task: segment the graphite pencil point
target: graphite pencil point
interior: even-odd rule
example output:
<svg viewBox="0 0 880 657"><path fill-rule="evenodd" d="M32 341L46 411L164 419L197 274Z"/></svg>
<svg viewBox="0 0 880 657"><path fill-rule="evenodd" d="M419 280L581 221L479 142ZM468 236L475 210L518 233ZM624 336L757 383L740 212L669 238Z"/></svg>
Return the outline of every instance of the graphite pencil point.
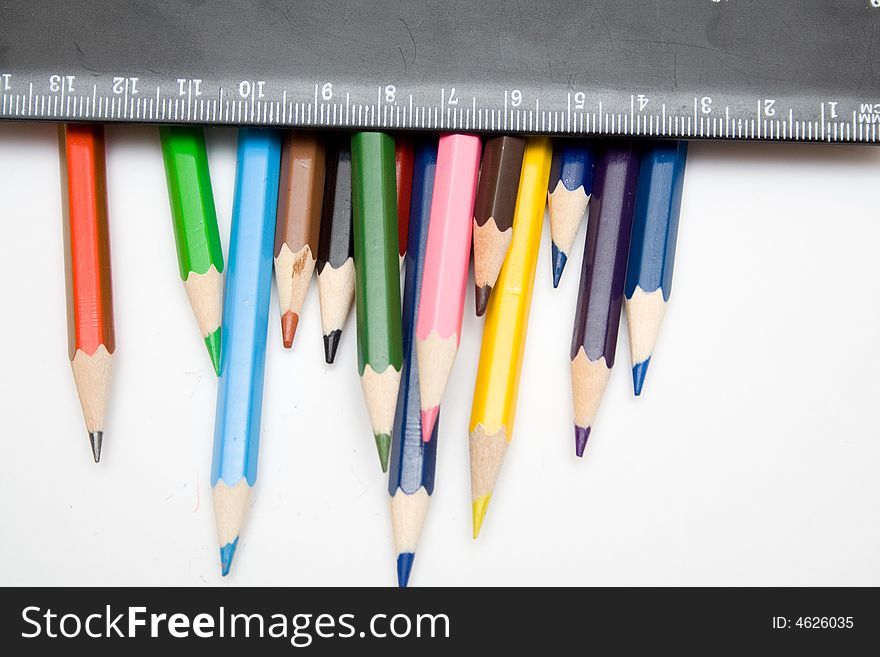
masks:
<svg viewBox="0 0 880 657"><path fill-rule="evenodd" d="M103 439L103 431L94 431L89 433L89 440L95 464L100 462Z"/></svg>
<svg viewBox="0 0 880 657"><path fill-rule="evenodd" d="M332 364L335 360L336 354L341 336L341 330L333 330L327 335L323 336L325 358L326 364Z"/></svg>

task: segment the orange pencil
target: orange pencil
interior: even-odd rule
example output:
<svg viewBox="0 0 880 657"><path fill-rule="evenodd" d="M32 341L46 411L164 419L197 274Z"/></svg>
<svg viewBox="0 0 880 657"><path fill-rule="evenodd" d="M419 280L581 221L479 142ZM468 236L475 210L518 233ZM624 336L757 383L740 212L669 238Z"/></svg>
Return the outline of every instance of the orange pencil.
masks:
<svg viewBox="0 0 880 657"><path fill-rule="evenodd" d="M112 357L115 347L107 206L104 137L103 127L98 124L78 125L60 126L59 133L66 275L69 356L95 463L100 462L105 414L111 371Z"/></svg>

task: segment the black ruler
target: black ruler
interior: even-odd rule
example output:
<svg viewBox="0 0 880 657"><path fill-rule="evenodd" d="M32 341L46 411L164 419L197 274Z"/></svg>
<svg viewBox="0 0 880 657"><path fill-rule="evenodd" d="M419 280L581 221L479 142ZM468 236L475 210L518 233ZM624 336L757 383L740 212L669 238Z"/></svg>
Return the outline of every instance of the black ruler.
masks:
<svg viewBox="0 0 880 657"><path fill-rule="evenodd" d="M805 141L878 142L880 127L880 0L547 0L537 1L311 0L165 1L3 0L0 7L0 119L294 126Z"/></svg>

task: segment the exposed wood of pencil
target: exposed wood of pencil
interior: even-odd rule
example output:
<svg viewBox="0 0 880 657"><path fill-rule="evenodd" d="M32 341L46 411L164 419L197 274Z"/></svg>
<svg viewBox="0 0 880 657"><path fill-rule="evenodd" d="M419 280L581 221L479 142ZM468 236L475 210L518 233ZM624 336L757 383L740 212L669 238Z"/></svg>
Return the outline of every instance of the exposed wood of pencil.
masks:
<svg viewBox="0 0 880 657"><path fill-rule="evenodd" d="M401 379L401 372L390 365L380 372L375 372L370 365L366 364L360 378L373 432L380 458L380 462L383 472L387 471L392 429L397 397Z"/></svg>
<svg viewBox="0 0 880 657"><path fill-rule="evenodd" d="M222 297L223 283L222 276L212 264L204 274L198 274L192 271L184 282L184 287L198 324L200 332L203 338L207 338L220 327L222 314Z"/></svg>
<svg viewBox="0 0 880 657"><path fill-rule="evenodd" d="M279 191L275 244L275 274L281 314L283 343L286 348L291 347L299 320L299 316L313 275L318 249L325 169L325 153L324 144L319 134L306 132L289 132L285 137L282 154L281 169L281 185Z"/></svg>
<svg viewBox="0 0 880 657"><path fill-rule="evenodd" d="M513 218L524 145L524 139L518 137L503 136L489 139L485 146L474 208L473 241L476 312L478 316L484 315L491 289L495 284L511 241Z"/></svg>
<svg viewBox="0 0 880 657"><path fill-rule="evenodd" d="M59 133L65 256L68 332L68 351L81 404L94 460L100 460L112 359L115 345L106 186L104 135L102 125L60 125Z"/></svg>
<svg viewBox="0 0 880 657"><path fill-rule="evenodd" d="M404 553L415 554L430 502L430 497L424 487L420 487L414 494L407 494L399 489L394 493L391 499L391 513L395 550L398 555Z"/></svg>

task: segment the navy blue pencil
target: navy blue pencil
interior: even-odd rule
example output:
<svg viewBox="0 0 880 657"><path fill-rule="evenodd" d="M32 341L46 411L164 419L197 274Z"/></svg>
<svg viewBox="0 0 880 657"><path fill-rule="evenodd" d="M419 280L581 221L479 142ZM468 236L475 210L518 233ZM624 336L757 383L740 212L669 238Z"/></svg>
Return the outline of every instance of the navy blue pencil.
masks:
<svg viewBox="0 0 880 657"><path fill-rule="evenodd" d="M397 565L399 587L407 586L422 528L433 491L438 428L436 422L428 442L422 440L421 409L415 333L424 265L437 155L436 139L419 145L415 154L412 181L412 194L407 249L405 259L405 281L402 318L403 360L401 379L392 431L391 463L389 477L389 492L391 496L391 517Z"/></svg>
<svg viewBox="0 0 880 657"><path fill-rule="evenodd" d="M587 140L561 139L555 142L548 186L548 200L552 249L552 271L554 288L558 286L578 230L586 211L592 191L595 163L594 149Z"/></svg>
<svg viewBox="0 0 880 657"><path fill-rule="evenodd" d="M634 394L640 396L671 292L673 271L687 153L687 142L656 142L647 146L642 155L636 197L625 292L625 302L631 354Z"/></svg>

